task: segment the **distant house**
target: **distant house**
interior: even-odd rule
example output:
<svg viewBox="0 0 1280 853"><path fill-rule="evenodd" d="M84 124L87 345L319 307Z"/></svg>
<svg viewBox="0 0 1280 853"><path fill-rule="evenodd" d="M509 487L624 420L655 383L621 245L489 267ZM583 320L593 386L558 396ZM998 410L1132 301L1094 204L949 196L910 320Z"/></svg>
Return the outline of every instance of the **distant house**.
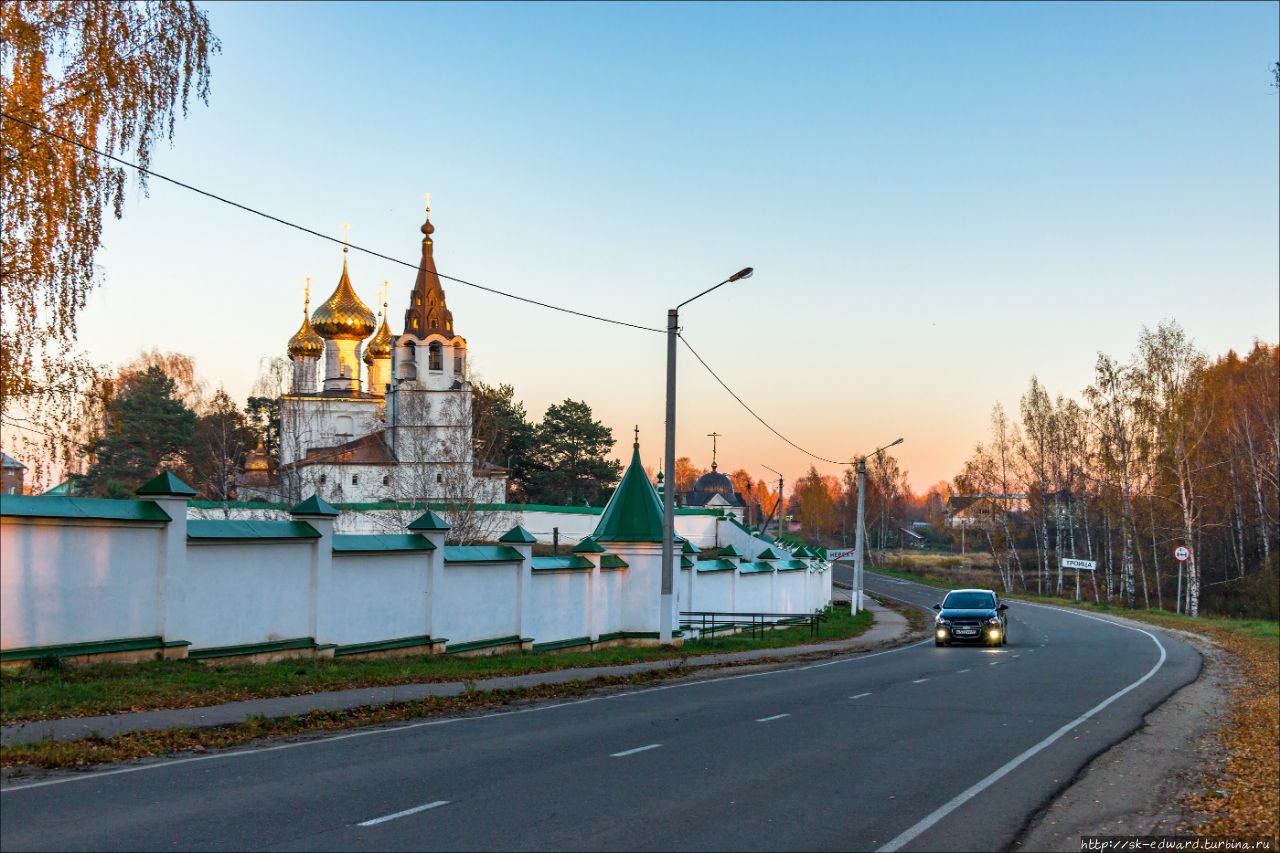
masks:
<svg viewBox="0 0 1280 853"><path fill-rule="evenodd" d="M998 522L1005 512L993 499L986 497L954 496L948 499L944 523L946 527L955 529L962 528L989 528Z"/></svg>
<svg viewBox="0 0 1280 853"><path fill-rule="evenodd" d="M7 494L25 494L25 476L26 466L7 454L1 453L2 461L2 480L0 480L0 492Z"/></svg>

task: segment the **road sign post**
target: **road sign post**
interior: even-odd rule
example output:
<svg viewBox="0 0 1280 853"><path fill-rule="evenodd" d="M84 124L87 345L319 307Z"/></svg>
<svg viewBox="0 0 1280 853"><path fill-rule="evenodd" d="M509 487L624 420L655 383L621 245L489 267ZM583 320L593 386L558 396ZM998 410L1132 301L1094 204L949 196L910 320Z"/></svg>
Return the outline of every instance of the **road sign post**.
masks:
<svg viewBox="0 0 1280 853"><path fill-rule="evenodd" d="M1186 546L1178 546L1174 552L1175 559L1181 562L1187 561L1191 555L1190 549Z"/></svg>
<svg viewBox="0 0 1280 853"><path fill-rule="evenodd" d="M1062 568L1075 569L1075 600L1080 601L1080 571L1096 571L1097 565L1097 561L1071 558L1062 558L1061 563Z"/></svg>

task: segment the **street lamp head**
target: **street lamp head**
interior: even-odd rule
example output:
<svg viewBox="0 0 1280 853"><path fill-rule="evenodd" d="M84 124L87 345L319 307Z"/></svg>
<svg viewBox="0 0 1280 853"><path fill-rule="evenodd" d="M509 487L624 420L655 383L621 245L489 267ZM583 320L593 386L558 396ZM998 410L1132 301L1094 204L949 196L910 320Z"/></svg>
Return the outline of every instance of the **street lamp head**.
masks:
<svg viewBox="0 0 1280 853"><path fill-rule="evenodd" d="M904 439L900 437L886 447L892 447L897 445L903 443Z"/></svg>
<svg viewBox="0 0 1280 853"><path fill-rule="evenodd" d="M751 277L754 271L752 267L746 267L731 276L728 280L730 282L735 282L739 280Z"/></svg>

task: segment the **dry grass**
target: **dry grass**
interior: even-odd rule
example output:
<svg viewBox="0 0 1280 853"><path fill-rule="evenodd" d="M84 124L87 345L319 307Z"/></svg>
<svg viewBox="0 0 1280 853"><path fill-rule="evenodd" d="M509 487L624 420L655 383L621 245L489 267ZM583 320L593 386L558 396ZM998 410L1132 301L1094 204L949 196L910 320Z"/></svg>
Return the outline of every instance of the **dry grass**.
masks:
<svg viewBox="0 0 1280 853"><path fill-rule="evenodd" d="M0 766L51 769L82 768L93 765L181 752L201 753L246 744L263 739L305 735L424 718L492 710L510 706L520 706L551 698L573 698L606 687L646 684L684 676L691 671L683 666L620 677L606 677L504 690L470 691L451 697L428 697L421 700L321 711L281 718L252 717L240 724L215 727L154 730L128 733L109 738L91 737L69 741L46 741L0 748Z"/></svg>

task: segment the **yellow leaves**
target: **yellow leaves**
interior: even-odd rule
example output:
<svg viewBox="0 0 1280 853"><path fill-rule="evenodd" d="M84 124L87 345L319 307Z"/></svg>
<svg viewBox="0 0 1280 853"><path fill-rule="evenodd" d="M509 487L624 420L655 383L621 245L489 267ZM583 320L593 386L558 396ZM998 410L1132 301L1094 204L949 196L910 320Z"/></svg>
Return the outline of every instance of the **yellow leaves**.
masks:
<svg viewBox="0 0 1280 853"><path fill-rule="evenodd" d="M1235 707L1229 724L1219 733L1228 756L1222 777L1202 780L1206 793L1191 798L1187 805L1206 815L1207 819L1188 828L1202 836L1268 836L1280 847L1280 789L1277 784L1280 774L1280 665L1275 641L1243 637L1226 631L1208 630L1209 634L1235 656L1241 670L1241 682L1234 694Z"/></svg>

